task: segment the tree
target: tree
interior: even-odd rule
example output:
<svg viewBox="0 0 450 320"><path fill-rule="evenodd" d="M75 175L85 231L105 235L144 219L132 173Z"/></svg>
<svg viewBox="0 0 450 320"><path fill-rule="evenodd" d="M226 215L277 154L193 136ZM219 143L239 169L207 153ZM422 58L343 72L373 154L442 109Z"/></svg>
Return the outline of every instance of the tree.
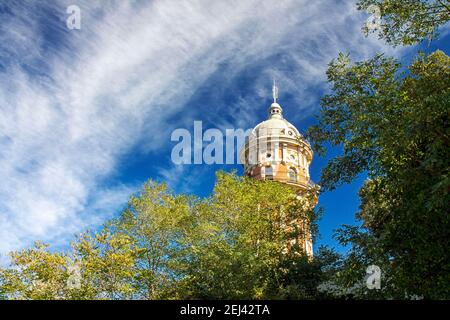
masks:
<svg viewBox="0 0 450 320"><path fill-rule="evenodd" d="M314 191L299 200L294 190L288 186L274 181L258 181L245 177L240 177L235 174L227 174L219 172L217 176L217 182L212 196L196 206L194 215L198 218L194 234L190 235L192 251L186 271L185 286L187 290L187 297L194 298L241 299L254 299L279 297L284 284L282 279L287 271L286 266L302 259L304 253L298 243L289 250L285 248L291 240L302 236L303 229L294 229L287 227L294 217L311 222L315 231L316 215L308 203L314 195Z"/></svg>
<svg viewBox="0 0 450 320"><path fill-rule="evenodd" d="M448 111L450 107L450 58L442 52L438 51L426 57L422 55L406 70L402 70L401 65L393 59L379 55L367 61L352 64L347 56L341 55L330 64L327 74L334 91L322 99L322 108L318 124L308 131L316 149L323 152L323 143L327 141L343 147L343 154L332 159L323 171L321 184L324 189L331 190L340 184L350 182L359 174L366 173L369 178L360 191L361 205L357 217L362 223L361 229L344 227L337 238L343 242L354 244L349 258L354 270L347 273L360 276L367 265L373 263L381 265L387 280L383 294L399 298L418 296L430 298L450 298L449 257L450 223L447 208L449 201L449 138Z"/></svg>
<svg viewBox="0 0 450 320"><path fill-rule="evenodd" d="M275 291L277 298L286 299L300 299L304 300L321 299L331 299L335 297L326 286L333 281L337 272L342 269L342 256L338 254L333 250L324 246L320 246L315 254L314 259L310 260L304 256L293 259L284 259L281 264L281 270L284 271L279 282L281 283Z"/></svg>
<svg viewBox="0 0 450 320"><path fill-rule="evenodd" d="M219 298L223 299L299 297L312 297L315 293L313 286L321 279L318 275L314 281L294 276L291 270L307 269L312 262L306 258L301 245L291 240L303 238L305 230L297 227L296 220L311 224L311 231L315 233L317 214L310 205L316 195L317 189L306 193L303 198L298 198L295 190L286 185L273 181L258 181L245 177L219 172L214 190L210 198L200 199L186 195L174 195L166 185L148 181L137 195L132 195L125 210L116 218L109 221L97 232L88 231L78 236L67 252L49 252L48 247L40 244L34 248L12 253L11 266L0 270L0 291L3 297L10 299L138 299ZM313 263L314 272L318 272L317 263ZM293 285L294 277L298 284Z"/></svg>
<svg viewBox="0 0 450 320"><path fill-rule="evenodd" d="M0 269L0 292L8 299L29 300L88 299L122 299L131 297L132 288L130 268L134 265L134 253L130 246L131 240L122 235L109 233L107 228L95 235L88 232L81 235L77 241L73 243L73 249L68 252L50 252L48 245L36 242L34 248L11 252L11 267Z"/></svg>
<svg viewBox="0 0 450 320"><path fill-rule="evenodd" d="M192 215L192 209L197 200L191 196L181 195L173 195L166 185L150 181L143 186L141 193L132 196L127 207L117 220L112 221L112 226L114 234L123 234L132 239L133 244L132 248L136 254L134 264L132 268L133 276L131 281L135 289L135 298L143 299L177 298L180 293L176 290L180 281L184 276L183 271L185 261L185 256L189 254L190 249L188 236L190 232L194 231L194 222L195 216Z"/></svg>
<svg viewBox="0 0 450 320"><path fill-rule="evenodd" d="M48 251L48 245L38 242L36 242L33 248L21 251L11 252L11 257L13 268L4 268L0 269L0 291L5 298L14 299L36 299L40 300L45 299L64 299L67 295L66 284L70 275L68 271L67 256L63 253L52 253Z"/></svg>
<svg viewBox="0 0 450 320"><path fill-rule="evenodd" d="M108 224L96 234L88 231L80 235L76 241L72 243L72 250L71 254L73 263L78 270L78 279L73 279L79 283L72 287L68 299L104 299L113 300L134 298L135 294L135 289L133 285L134 273L134 269L138 253L134 245L134 239L122 233L114 232Z"/></svg>
<svg viewBox="0 0 450 320"><path fill-rule="evenodd" d="M386 40L389 44L396 45L410 45L421 41L425 38L431 39L435 37L439 27L447 23L450 19L450 2L447 0L362 0L357 3L358 9L371 11L375 14L374 18L376 19L376 13L380 14L379 28L373 26L373 24L367 24L362 28L366 35L373 32L379 32L379 37Z"/></svg>

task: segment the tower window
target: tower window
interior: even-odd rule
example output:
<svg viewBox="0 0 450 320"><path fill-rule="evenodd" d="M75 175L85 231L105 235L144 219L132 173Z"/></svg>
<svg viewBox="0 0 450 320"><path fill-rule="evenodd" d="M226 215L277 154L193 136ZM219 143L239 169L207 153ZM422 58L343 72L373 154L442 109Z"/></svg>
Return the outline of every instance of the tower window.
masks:
<svg viewBox="0 0 450 320"><path fill-rule="evenodd" d="M288 173L288 178L290 182L297 182L297 173L295 169L293 168L289 168Z"/></svg>
<svg viewBox="0 0 450 320"><path fill-rule="evenodd" d="M265 179L268 180L273 180L273 168L271 166L267 166L266 168L265 166Z"/></svg>

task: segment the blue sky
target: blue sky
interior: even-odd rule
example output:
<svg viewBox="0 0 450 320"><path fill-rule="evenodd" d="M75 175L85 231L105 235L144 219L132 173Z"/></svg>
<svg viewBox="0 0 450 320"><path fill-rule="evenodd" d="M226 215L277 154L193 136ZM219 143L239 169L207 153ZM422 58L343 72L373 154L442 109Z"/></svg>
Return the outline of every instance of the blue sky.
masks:
<svg viewBox="0 0 450 320"><path fill-rule="evenodd" d="M76 233L95 228L121 210L129 197L149 178L167 182L175 191L207 196L213 188L216 170L242 170L238 165L194 165L176 166L169 160L174 143L170 141L170 133L177 128L192 130L194 120L203 121L203 128L250 128L266 118L267 109L271 102L271 82L276 77L280 88L279 102L283 106L285 117L303 133L315 120L320 98L328 90L325 75L327 65L340 51L350 53L354 60L367 59L377 52L384 52L409 62L418 48L392 48L373 37L365 38L360 30L369 15L355 10L353 1L307 0L263 1L80 1L17 1L3 0L0 5L0 254L28 246L37 238L58 248L65 248ZM352 224L358 205L357 191L363 180L363 176L354 183L322 195L319 202L326 210L320 224L321 237L317 244L335 245L331 232L342 224ZM66 8L74 3L81 8L81 30L68 30ZM427 52L439 48L449 53L448 27L439 41L420 47ZM314 181L318 181L326 159L315 157L310 170ZM331 150L329 157L339 151Z"/></svg>

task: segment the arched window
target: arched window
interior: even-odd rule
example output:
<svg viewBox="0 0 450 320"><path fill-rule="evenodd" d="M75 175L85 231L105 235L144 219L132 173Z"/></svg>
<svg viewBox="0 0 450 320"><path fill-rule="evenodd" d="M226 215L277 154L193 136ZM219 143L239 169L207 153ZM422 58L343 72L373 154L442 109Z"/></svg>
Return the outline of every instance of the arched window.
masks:
<svg viewBox="0 0 450 320"><path fill-rule="evenodd" d="M297 182L297 173L295 169L296 168L289 168L288 173L288 178L290 182Z"/></svg>
<svg viewBox="0 0 450 320"><path fill-rule="evenodd" d="M270 166L266 166L265 169L265 179L268 180L273 180L273 168Z"/></svg>

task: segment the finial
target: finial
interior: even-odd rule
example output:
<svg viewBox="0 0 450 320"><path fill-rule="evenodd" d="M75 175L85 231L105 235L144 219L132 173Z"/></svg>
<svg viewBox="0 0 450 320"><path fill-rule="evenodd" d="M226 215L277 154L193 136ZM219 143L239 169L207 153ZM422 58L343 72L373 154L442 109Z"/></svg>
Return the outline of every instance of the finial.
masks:
<svg viewBox="0 0 450 320"><path fill-rule="evenodd" d="M275 79L273 79L273 86L272 90L274 103L276 103L278 98L278 87L276 85Z"/></svg>
<svg viewBox="0 0 450 320"><path fill-rule="evenodd" d="M273 83L272 91L273 97L273 102L269 108L269 119L275 118L278 119L283 119L281 106L277 103L278 95L278 88L274 78Z"/></svg>

